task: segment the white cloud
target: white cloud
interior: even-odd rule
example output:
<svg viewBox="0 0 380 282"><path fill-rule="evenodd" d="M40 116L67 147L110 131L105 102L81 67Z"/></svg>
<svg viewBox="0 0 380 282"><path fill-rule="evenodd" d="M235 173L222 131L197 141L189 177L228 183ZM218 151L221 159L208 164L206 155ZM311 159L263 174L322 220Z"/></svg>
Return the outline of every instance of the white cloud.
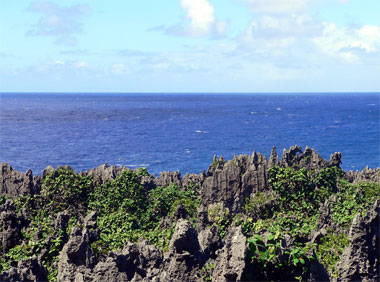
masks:
<svg viewBox="0 0 380 282"><path fill-rule="evenodd" d="M181 0L181 7L185 10L188 17L191 21L191 27L202 32L208 32L211 25L215 20L214 13L214 9L212 5L206 0Z"/></svg>
<svg viewBox="0 0 380 282"><path fill-rule="evenodd" d="M243 0L254 12L274 14L293 13L301 11L308 5L311 0Z"/></svg>
<svg viewBox="0 0 380 282"><path fill-rule="evenodd" d="M153 69L160 70L166 70L172 65L169 63L165 62L162 62L158 63L153 66L155 68Z"/></svg>
<svg viewBox="0 0 380 282"><path fill-rule="evenodd" d="M181 0L181 6L185 13L187 18L186 23L182 23L168 28L166 31L169 34L183 36L199 37L206 36L220 36L224 34L226 27L226 23L222 21L217 20L215 16L215 12L213 7L208 0Z"/></svg>
<svg viewBox="0 0 380 282"><path fill-rule="evenodd" d="M110 71L111 73L119 75L122 74L126 73L127 70L124 64L119 63L117 64L113 64L111 67Z"/></svg>
<svg viewBox="0 0 380 282"><path fill-rule="evenodd" d="M73 46L77 44L77 40L75 35L81 33L82 29L82 21L84 17L90 13L90 9L88 5L75 5L67 7L62 7L52 2L33 2L29 7L30 11L42 14L42 15L38 21L26 34L30 36L48 36L55 37L57 44Z"/></svg>
<svg viewBox="0 0 380 282"><path fill-rule="evenodd" d="M368 54L376 54L380 53L380 27L378 26L365 25L360 27L345 27L341 28L332 23L324 23L324 28L322 36L314 38L314 42L321 51L330 55L337 56L348 62L353 62L358 60L363 53Z"/></svg>
<svg viewBox="0 0 380 282"><path fill-rule="evenodd" d="M75 66L78 68L82 68L86 66L86 62L85 61L82 61L75 63Z"/></svg>
<svg viewBox="0 0 380 282"><path fill-rule="evenodd" d="M252 39L259 38L277 38L298 37L296 38L304 37L308 37L315 36L321 34L322 30L322 26L318 23L313 20L310 16L304 14L302 15L297 15L293 14L290 16L266 16L262 17L257 20L251 22L246 32L247 36L251 37Z"/></svg>
<svg viewBox="0 0 380 282"><path fill-rule="evenodd" d="M299 15L291 14L293 15L263 16L251 22L244 33L239 36L242 48L255 55L255 57L260 56L264 57L268 60L272 60L276 57L287 57L296 49L300 50L300 51L309 49L310 41L313 38L322 34L323 26L315 21L309 16L304 14Z"/></svg>

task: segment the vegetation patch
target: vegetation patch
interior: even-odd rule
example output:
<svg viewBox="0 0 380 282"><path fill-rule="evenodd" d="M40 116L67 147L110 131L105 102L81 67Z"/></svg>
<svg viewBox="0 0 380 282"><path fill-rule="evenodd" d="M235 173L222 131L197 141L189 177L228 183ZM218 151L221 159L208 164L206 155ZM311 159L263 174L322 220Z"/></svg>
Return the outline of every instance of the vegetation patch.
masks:
<svg viewBox="0 0 380 282"><path fill-rule="evenodd" d="M137 172L125 169L114 181L107 181L104 185L95 186L90 176L81 176L68 169L59 168L46 175L42 185L41 194L32 196L22 196L13 202L17 213L26 212L29 225L23 230L21 243L5 252L1 249L0 256L0 273L12 266L17 266L17 261L40 255L43 250L49 250L43 254L42 263L48 274L49 281L56 281L59 254L67 241L72 227L77 224L79 218L84 216L94 210L98 213L97 221L101 239L91 244L94 253L100 256L106 255L110 250L120 250L127 241L135 242L140 238L145 238L159 247L166 249L174 231L175 223L172 219L169 226L161 227L162 220L166 218L173 218L176 210L180 205L185 211L189 219L195 222L196 214L199 203L198 187L192 184L184 191L174 184L167 187L159 187L149 190L141 184L141 177L149 176L146 169L141 169ZM64 229L55 229L54 224L61 211L70 216L67 225ZM0 204L4 204L6 199L2 196L0 200Z"/></svg>

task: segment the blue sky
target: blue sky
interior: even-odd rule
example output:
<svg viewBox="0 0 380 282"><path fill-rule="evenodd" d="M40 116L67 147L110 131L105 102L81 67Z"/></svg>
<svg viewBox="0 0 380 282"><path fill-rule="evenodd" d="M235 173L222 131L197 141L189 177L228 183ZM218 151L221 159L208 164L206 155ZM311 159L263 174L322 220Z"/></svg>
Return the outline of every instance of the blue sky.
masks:
<svg viewBox="0 0 380 282"><path fill-rule="evenodd" d="M50 1L4 0L0 12L0 91L6 92L262 92L333 92L380 91L380 1L376 0L163 0L159 1L135 0Z"/></svg>

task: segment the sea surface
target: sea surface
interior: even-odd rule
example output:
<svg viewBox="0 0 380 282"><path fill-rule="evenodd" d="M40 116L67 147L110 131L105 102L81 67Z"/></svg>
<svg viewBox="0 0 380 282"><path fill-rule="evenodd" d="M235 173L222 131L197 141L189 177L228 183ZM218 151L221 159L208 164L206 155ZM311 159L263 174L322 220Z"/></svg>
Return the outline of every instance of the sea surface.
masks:
<svg viewBox="0 0 380 282"><path fill-rule="evenodd" d="M230 159L236 154L251 154L254 150L262 153L268 157L273 146L277 146L277 153L281 156L283 149L295 144L312 147L326 159L333 153L338 151L343 153L343 169L361 170L367 165L372 168L379 167L380 150L379 139L380 124L379 117L379 105L380 93L359 93L267 94L112 94L108 93L84 94L43 94L1 93L0 98L0 162L9 162L15 170L25 171L30 168L39 175L46 166L70 165L77 171L86 170L104 164L132 167L147 167L149 172L156 174L165 170L198 173L207 169L215 154Z"/></svg>

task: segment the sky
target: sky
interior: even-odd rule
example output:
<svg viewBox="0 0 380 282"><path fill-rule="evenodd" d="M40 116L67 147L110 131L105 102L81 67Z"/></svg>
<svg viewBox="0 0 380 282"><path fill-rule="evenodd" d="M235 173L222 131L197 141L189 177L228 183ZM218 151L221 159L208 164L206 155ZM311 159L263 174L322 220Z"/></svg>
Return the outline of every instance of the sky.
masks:
<svg viewBox="0 0 380 282"><path fill-rule="evenodd" d="M0 12L0 92L259 92L380 92L380 0L162 0L158 1L146 0L37 1L23 0L2 0Z"/></svg>

